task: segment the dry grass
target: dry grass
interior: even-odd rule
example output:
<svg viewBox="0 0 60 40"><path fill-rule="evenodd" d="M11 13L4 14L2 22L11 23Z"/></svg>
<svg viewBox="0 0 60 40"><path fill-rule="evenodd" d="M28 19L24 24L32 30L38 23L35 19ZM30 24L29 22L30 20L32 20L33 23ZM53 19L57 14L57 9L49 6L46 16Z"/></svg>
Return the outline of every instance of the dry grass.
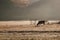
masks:
<svg viewBox="0 0 60 40"><path fill-rule="evenodd" d="M47 34L44 34L40 35L42 34L36 35L38 34L34 35L23 35L19 33L0 33L0 40L60 40L60 36L55 36L57 35L53 36L54 34L49 36L49 33L47 37Z"/></svg>
<svg viewBox="0 0 60 40"><path fill-rule="evenodd" d="M6 30L12 31L16 31L14 30L18 31L22 31L21 30L25 31L29 30L30 32L30 30L39 31L60 31L60 24L52 24L50 25L42 25L38 27L35 27L35 25L0 25L0 30L3 30L8 31Z"/></svg>
<svg viewBox="0 0 60 40"><path fill-rule="evenodd" d="M60 33L0 33L0 40L60 40ZM43 25L39 27L35 27L34 25L23 25L25 26L21 25L12 25L8 26L10 25L6 25L4 26L5 25L0 25L0 31L19 31L23 30L26 31L30 30L33 31L31 30L36 31L43 31L41 30L46 31L60 31L60 24L54 24L50 25Z"/></svg>

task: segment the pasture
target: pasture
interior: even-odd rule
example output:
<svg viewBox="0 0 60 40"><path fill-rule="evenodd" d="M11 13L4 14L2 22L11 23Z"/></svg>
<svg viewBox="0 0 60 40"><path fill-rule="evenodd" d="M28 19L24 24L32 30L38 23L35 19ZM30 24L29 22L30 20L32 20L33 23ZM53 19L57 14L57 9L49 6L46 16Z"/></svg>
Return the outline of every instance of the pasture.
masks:
<svg viewBox="0 0 60 40"><path fill-rule="evenodd" d="M28 25L9 25L5 24L7 25L0 25L0 40L60 40L60 24L51 24L41 25L37 27L34 26L36 25L30 25L32 24ZM13 22L12 24L14 24ZM24 32L21 32L22 31Z"/></svg>

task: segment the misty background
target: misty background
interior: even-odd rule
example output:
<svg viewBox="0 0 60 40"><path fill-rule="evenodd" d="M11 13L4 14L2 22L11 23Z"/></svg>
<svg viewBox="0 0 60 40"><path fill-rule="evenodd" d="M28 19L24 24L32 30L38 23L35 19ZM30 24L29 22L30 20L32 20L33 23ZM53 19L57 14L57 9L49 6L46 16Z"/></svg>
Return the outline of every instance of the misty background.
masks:
<svg viewBox="0 0 60 40"><path fill-rule="evenodd" d="M30 20L28 19L33 20L37 20L35 19L41 20L39 19L48 20L60 20L60 0L37 0L37 1L35 0L31 0L30 3L30 5L29 3L27 7L18 7L20 6L22 5L18 5L17 7L17 3L16 5L14 4L9 0L0 0L0 21L5 20Z"/></svg>

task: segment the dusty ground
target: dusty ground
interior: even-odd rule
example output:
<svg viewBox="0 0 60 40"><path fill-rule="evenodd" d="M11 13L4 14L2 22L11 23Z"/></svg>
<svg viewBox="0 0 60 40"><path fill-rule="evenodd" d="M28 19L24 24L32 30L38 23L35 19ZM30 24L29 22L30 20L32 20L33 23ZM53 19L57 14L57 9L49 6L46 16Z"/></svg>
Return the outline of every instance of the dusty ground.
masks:
<svg viewBox="0 0 60 40"><path fill-rule="evenodd" d="M18 33L14 32L16 33L0 33L0 40L60 40L60 32L58 33L53 33L55 32L51 33L36 33L38 32L32 33L33 32L27 33ZM0 25L0 31L60 31L60 24L52 24L50 25L42 25L38 27L36 27L33 25L23 25L25 26L21 25L16 25L14 26L15 25L11 25L9 26L10 25L6 25L4 26L5 25Z"/></svg>

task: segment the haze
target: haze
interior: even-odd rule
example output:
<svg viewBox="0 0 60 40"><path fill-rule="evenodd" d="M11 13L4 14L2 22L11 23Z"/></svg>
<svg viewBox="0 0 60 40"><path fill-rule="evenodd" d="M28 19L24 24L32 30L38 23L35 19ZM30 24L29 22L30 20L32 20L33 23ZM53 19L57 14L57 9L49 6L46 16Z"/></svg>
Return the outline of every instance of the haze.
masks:
<svg viewBox="0 0 60 40"><path fill-rule="evenodd" d="M60 0L29 0L30 3L26 5L28 5L29 6L19 7L22 5L14 4L10 1L12 0L0 0L0 18L1 22L3 20L30 20L28 19L33 20L38 19L38 20L42 19L47 20L60 20Z"/></svg>

